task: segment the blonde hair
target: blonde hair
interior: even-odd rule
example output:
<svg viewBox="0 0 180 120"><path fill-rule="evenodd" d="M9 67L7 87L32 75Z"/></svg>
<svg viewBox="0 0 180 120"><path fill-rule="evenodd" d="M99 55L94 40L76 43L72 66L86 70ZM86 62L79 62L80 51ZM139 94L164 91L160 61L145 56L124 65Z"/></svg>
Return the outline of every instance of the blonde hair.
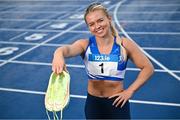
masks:
<svg viewBox="0 0 180 120"><path fill-rule="evenodd" d="M90 4L86 10L85 14L84 15L84 19L87 24L86 17L90 12L94 12L96 10L102 10L109 19L110 15L111 14L109 14L107 9L100 3L92 3L91 6ZM117 31L115 27L114 28L113 23L110 24L112 35L117 37L117 35L116 31Z"/></svg>
<svg viewBox="0 0 180 120"><path fill-rule="evenodd" d="M111 16L108 12L108 10L100 3L92 3L92 4L88 6L86 10L84 15L84 19L87 25L86 17L90 12L94 12L96 10L102 10L107 17L109 18ZM110 24L110 30L111 28L112 35L116 37L116 41L118 45L119 44L121 48L121 55L123 56L123 60L125 60L126 62L127 56L126 51L124 47L122 45L122 40L119 35L117 29L116 29L114 24L112 21Z"/></svg>

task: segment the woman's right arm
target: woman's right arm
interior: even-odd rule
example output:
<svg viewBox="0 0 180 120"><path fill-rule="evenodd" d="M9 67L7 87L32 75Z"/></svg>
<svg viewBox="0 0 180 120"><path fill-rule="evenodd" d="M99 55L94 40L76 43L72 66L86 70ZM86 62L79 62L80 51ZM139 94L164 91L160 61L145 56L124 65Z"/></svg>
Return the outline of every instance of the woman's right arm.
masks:
<svg viewBox="0 0 180 120"><path fill-rule="evenodd" d="M88 44L88 40L77 40L77 41L70 45L68 45L57 48L55 52L54 51L54 55L52 63L52 68L53 72L55 72L57 74L61 73L63 70L64 68L65 70L65 62L64 58L67 57L71 57L79 55L84 52Z"/></svg>

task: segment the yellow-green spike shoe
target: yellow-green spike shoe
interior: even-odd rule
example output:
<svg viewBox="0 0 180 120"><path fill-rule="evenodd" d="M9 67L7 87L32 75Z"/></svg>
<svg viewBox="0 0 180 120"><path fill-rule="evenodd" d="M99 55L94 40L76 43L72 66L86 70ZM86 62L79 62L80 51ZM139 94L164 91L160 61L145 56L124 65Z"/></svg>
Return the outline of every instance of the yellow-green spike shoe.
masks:
<svg viewBox="0 0 180 120"><path fill-rule="evenodd" d="M66 107L69 102L70 98L70 91L69 93L70 85L70 76L68 72L64 71L63 72L57 75L58 74L52 73L50 77L48 86L45 96L45 107L47 110L52 112L55 113L55 117L56 115L57 117L56 112L61 111L61 119L62 117L62 112L65 107ZM49 116L48 117L49 119Z"/></svg>

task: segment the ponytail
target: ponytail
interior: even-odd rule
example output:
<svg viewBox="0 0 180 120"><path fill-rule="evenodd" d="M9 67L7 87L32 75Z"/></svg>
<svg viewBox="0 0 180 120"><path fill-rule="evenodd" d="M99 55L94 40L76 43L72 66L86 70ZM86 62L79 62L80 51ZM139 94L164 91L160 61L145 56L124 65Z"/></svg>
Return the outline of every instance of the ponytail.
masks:
<svg viewBox="0 0 180 120"><path fill-rule="evenodd" d="M122 44L122 40L124 39L120 38L120 37L116 28L115 27L114 23L112 21L110 25L110 26L112 33L112 35L116 37L116 43L120 46L120 50L122 51L120 51L124 61L128 60L127 59L127 54L126 50Z"/></svg>

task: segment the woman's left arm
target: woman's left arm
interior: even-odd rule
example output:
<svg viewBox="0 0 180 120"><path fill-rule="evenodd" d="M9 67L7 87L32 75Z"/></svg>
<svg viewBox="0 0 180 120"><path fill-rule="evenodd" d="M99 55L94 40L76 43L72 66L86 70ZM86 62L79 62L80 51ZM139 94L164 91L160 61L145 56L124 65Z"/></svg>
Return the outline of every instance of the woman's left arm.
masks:
<svg viewBox="0 0 180 120"><path fill-rule="evenodd" d="M141 87L150 77L153 73L154 72L154 68L151 62L150 61L140 49L138 45L133 41L128 39L125 39L123 42L123 44L125 48L127 51L128 56L133 62L140 70L140 72L137 77L135 81L131 84L127 90L130 91L134 92L133 93Z"/></svg>
<svg viewBox="0 0 180 120"><path fill-rule="evenodd" d="M138 45L135 42L125 38L123 40L123 45L126 50L128 56L139 69L140 69L140 73L138 75L136 79L127 89L120 93L118 93L110 97L111 98L117 96L119 97L114 101L113 105L119 106L121 103L121 108L126 102L126 101L130 99L134 93L136 91L148 80L153 73L154 72L154 68L151 62L150 61L140 49Z"/></svg>

